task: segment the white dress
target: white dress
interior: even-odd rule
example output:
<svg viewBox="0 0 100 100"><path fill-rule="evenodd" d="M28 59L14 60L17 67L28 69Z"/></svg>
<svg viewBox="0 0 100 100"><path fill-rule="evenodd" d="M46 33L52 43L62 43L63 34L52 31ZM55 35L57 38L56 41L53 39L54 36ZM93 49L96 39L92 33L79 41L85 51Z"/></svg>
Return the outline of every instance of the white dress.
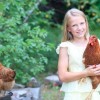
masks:
<svg viewBox="0 0 100 100"><path fill-rule="evenodd" d="M65 94L64 100L86 100L87 97L92 90L92 87L91 80L88 76L85 81L86 82L83 82L79 83L79 80L71 82L63 83L61 88L60 90L66 93ZM59 51L60 47L66 47L68 48L69 64L68 70L71 72L80 72L84 70L85 68L85 67L82 61L83 51L84 53L85 48L81 47L79 47L68 41L64 42L63 42L58 46L56 50L57 54L59 54ZM91 100L100 100L100 86L99 84L92 96Z"/></svg>

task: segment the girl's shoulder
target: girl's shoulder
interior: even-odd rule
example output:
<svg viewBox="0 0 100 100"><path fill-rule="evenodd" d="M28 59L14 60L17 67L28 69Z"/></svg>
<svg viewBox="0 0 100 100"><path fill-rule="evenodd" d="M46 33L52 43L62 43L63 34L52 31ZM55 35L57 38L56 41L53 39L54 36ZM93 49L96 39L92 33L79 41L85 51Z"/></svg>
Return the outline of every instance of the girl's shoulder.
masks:
<svg viewBox="0 0 100 100"><path fill-rule="evenodd" d="M57 46L56 53L59 54L59 51L60 47L69 47L70 46L70 42L68 41L64 41L66 42L62 42Z"/></svg>
<svg viewBox="0 0 100 100"><path fill-rule="evenodd" d="M66 42L62 42L57 46L63 47L67 47L68 46L70 42L68 41L64 41Z"/></svg>

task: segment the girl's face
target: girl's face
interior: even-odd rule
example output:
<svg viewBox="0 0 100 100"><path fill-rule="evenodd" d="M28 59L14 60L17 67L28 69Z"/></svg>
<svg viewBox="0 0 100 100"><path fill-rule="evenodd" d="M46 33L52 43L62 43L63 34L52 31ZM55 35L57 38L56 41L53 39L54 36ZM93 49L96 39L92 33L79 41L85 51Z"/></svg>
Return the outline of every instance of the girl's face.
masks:
<svg viewBox="0 0 100 100"><path fill-rule="evenodd" d="M67 29L68 27L68 32L71 32L74 38L81 38L85 36L87 30L87 26L85 20L83 16L71 16L68 22L68 26Z"/></svg>

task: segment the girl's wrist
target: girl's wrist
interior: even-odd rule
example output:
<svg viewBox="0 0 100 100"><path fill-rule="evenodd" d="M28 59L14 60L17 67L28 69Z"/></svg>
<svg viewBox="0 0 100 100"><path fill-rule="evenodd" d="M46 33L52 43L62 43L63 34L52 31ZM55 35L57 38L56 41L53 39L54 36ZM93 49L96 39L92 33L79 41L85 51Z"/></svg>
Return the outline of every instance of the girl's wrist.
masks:
<svg viewBox="0 0 100 100"><path fill-rule="evenodd" d="M87 77L88 75L88 71L86 70L83 71L84 77Z"/></svg>

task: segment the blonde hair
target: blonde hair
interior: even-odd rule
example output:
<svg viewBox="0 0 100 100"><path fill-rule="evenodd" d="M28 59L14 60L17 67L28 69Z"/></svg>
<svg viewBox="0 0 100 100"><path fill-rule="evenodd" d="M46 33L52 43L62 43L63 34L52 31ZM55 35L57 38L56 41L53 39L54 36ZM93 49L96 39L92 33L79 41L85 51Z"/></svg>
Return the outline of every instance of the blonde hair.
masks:
<svg viewBox="0 0 100 100"><path fill-rule="evenodd" d="M81 11L75 8L73 8L68 11L67 12L65 15L63 25L63 35L62 40L63 42L66 41L73 39L73 35L69 32L68 32L67 28L68 24L68 20L69 20L71 16L79 16L80 15L81 17L82 15L85 20L87 27L86 33L85 36L86 39L89 35L89 32L88 23L87 19L84 13Z"/></svg>

